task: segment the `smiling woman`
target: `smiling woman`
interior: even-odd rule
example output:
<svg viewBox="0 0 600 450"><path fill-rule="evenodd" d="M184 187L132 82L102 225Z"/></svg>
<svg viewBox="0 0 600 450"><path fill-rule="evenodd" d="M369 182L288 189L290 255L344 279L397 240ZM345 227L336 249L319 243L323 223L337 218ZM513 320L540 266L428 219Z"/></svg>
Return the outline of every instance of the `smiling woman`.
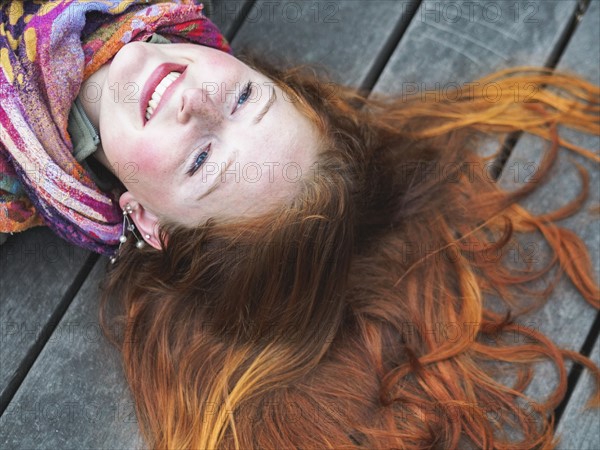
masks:
<svg viewBox="0 0 600 450"><path fill-rule="evenodd" d="M516 316L542 304L564 272L588 303L600 307L599 293L588 251L579 237L555 223L580 208L587 194L587 172L580 170L584 188L575 202L538 217L516 204L544 182L561 146L597 161L598 155L562 139L558 127L597 134L600 88L578 77L544 69L520 68L496 73L472 84L472 89L431 96L367 98L355 89L331 84L307 68L277 69L261 61L233 57L215 29L190 2L128 5L120 17L104 2L94 16L83 10L92 4L64 2L54 10L54 19L65 13L80 20L61 21L78 51L65 52L51 71L30 62L27 50L7 53L11 71L4 66L0 115L4 179L18 179L30 200L30 216L9 215L8 226L40 214L58 233L76 243L109 254L119 248L104 285L101 317L107 334L122 352L125 374L135 400L138 422L149 446L156 449L173 448L551 448L553 412L565 394L567 357L585 365L598 377L600 372L589 359L558 347L539 331L513 322ZM501 191L478 153L481 138L513 132L535 134L549 144L535 181L513 192ZM550 256L542 267L512 267L509 261L523 234L538 231L547 242ZM535 361L551 361L558 374L558 385L545 401L539 404L525 395ZM48 27L34 3L26 3L26 22L4 7L2 21L14 37L28 27ZM27 165L31 160L51 163L65 174L37 183ZM37 40L37 54L61 47L68 38ZM96 161L112 173L114 183L103 189ZM76 137L78 123L92 137L91 146ZM88 149L84 165L72 164L79 149ZM64 71L65 61L83 69L76 77ZM533 93L524 101L514 99L515 87ZM491 103L485 88L493 83L499 95ZM15 48L5 38L2 50Z"/></svg>
<svg viewBox="0 0 600 450"><path fill-rule="evenodd" d="M112 60L97 71L83 84L81 92L88 92L93 84L102 101L92 102L80 95L81 101L93 125L100 130L101 146L93 155L118 176L116 168L134 164L135 172L122 180L127 190L120 198L120 206L133 205L131 217L147 242L155 248L160 248L157 232L159 222L170 222L190 226L206 222L210 217L233 218L259 214L292 198L298 186L287 172L291 164L307 177L315 160L318 142L314 125L272 80L225 52L207 47L189 44L158 45L142 42L135 42L123 47ZM115 97L125 99L125 91L132 85L139 87L131 100L114 101ZM273 167L272 173L263 176L262 167Z"/></svg>
<svg viewBox="0 0 600 450"><path fill-rule="evenodd" d="M493 84L507 94L514 82L536 87L533 102L518 103L510 93L491 104L479 88L455 101L424 103L419 97L368 99L341 85L324 97L321 80L302 70L281 71L263 66L260 71L299 103L320 137L314 174L302 180L290 201L262 214L226 220L216 215L200 226L188 227L175 222L158 223L161 251L125 244L105 284L103 315L106 330L120 330L114 341L121 349L143 432L153 448L541 448L552 446L552 413L564 395L566 376L564 357L576 360L600 376L597 366L579 354L559 349L539 331L513 322L521 313L544 304L563 269L587 301L598 308L599 296L587 250L578 237L553 223L576 210L582 198L560 210L538 218L515 204L539 185L533 182L512 193L502 192L483 169L485 162L476 153L478 136L510 131L528 131L548 139L551 145L537 175L540 181L547 175L560 144L598 159L557 136L558 123L590 133L597 129L598 88L575 77L539 70L511 70L479 81L475 86ZM545 267L511 268L511 249L518 248L520 235L538 230L546 238L553 254ZM534 362L545 358L556 366L560 382L546 402L539 404L525 395Z"/></svg>
<svg viewBox="0 0 600 450"><path fill-rule="evenodd" d="M142 42L157 38L179 44L199 44L229 53L229 46L217 29L203 14L203 6L191 0L174 2L157 1L150 5L144 1L114 2L25 2L15 1L2 4L0 92L2 92L0 113L1 135L4 150L0 155L0 167L3 177L1 202L5 213L0 215L0 232L21 231L35 225L46 224L63 238L94 251L112 255L117 248L122 230L122 213L118 203L119 190L114 190L91 170L93 163L89 157L98 150L98 145L107 133L107 127L93 119L95 113L111 110L130 133L121 144L130 141L142 144L140 126L145 119L140 113L139 89L141 78L129 78L122 84L101 85L97 83L82 86L82 82L96 79L107 72L111 61L126 45L156 47ZM133 175L139 164L136 160L127 160L125 166L117 168L121 180ZM135 120L124 113L135 110ZM150 75L148 65L144 65L146 78ZM122 148L132 152L135 147L127 145ZM115 120L115 131L123 131Z"/></svg>

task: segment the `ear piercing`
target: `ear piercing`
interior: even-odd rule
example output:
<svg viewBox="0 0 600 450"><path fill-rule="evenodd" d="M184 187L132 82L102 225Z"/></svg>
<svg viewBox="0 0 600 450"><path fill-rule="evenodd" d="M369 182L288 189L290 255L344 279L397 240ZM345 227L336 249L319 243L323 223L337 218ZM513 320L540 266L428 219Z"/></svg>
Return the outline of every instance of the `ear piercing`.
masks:
<svg viewBox="0 0 600 450"><path fill-rule="evenodd" d="M133 234L137 241L135 245L138 249L144 248L145 244L144 240L140 238L136 232L135 226L129 216L133 211L133 209L130 204L127 204L123 210L123 228L121 236L119 238L119 247L115 253L110 259L111 263L115 263L119 252L122 245L127 242L128 238L126 234L128 230ZM147 233L144 237L149 240L150 236Z"/></svg>

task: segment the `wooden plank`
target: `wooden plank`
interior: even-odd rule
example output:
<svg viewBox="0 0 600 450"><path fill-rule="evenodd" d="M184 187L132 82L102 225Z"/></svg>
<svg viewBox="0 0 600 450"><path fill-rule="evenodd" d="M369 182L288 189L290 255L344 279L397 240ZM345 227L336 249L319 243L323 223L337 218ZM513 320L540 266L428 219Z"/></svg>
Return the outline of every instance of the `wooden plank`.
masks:
<svg viewBox="0 0 600 450"><path fill-rule="evenodd" d="M253 0L212 0L212 4L209 11L207 12L207 16L216 24L229 41L232 39L238 27L245 17L245 15L252 4Z"/></svg>
<svg viewBox="0 0 600 450"><path fill-rule="evenodd" d="M497 69L523 64L542 65L548 59L566 28L570 18L577 8L577 1L519 2L495 2L487 4L490 9L486 12L485 6L474 7L472 2L452 2L447 4L427 0L420 7L374 88L374 93L381 94L390 92L403 94L415 89L424 96L428 90L465 83ZM582 55L593 67L595 51L587 45ZM522 169L520 173L526 173L524 160L521 164L507 164L507 168ZM537 203L540 211L548 211L548 205L533 201L532 206ZM546 324L554 321L548 317L542 321ZM540 323L531 322L531 326L539 328ZM496 7L501 8L500 13L493 15ZM506 172L505 179L512 173Z"/></svg>
<svg viewBox="0 0 600 450"><path fill-rule="evenodd" d="M124 448L143 448L131 398L122 371L119 354L102 335L98 324L99 294L99 284L104 275L107 259L102 257L98 262L68 309L51 338L35 362L23 383L0 419L0 449L27 448L67 449Z"/></svg>
<svg viewBox="0 0 600 450"><path fill-rule="evenodd" d="M455 2L445 2L426 0L421 5L385 68L373 91L379 93L407 93L415 89L424 95L429 90L463 84L502 68L520 65L544 65L552 50L557 44L577 6L577 0L474 2L469 1Z"/></svg>
<svg viewBox="0 0 600 450"><path fill-rule="evenodd" d="M367 76L371 67L378 61L378 56L396 29L407 17L413 2L403 1L376 0L367 2L354 0L318 1L261 1L254 5L233 41L234 51L249 50L260 55L266 55L268 59L277 59L282 65L287 66L309 63L323 66L330 70L333 78L337 81L352 85L359 85Z"/></svg>
<svg viewBox="0 0 600 450"><path fill-rule="evenodd" d="M0 246L0 411L4 408L27 371L29 366L47 339L44 332L53 326L54 314L64 301L70 301L69 292L89 253L73 246L60 239L44 226L9 236L7 242Z"/></svg>
<svg viewBox="0 0 600 450"><path fill-rule="evenodd" d="M519 204L535 213L549 212L575 198L582 186L574 162L584 165L590 175L590 196L577 214L560 222L560 225L577 233L584 241L589 249L596 275L596 280L600 280L600 240L597 217L591 210L600 202L600 176L598 165L565 149L561 149L555 165L549 174L551 182L543 186ZM584 301L570 282L562 280L544 308L525 319L561 346L579 351L597 314L596 310ZM563 70L569 70L580 74L596 84L600 84L600 75L598 71L600 50L600 2L594 0L585 14L557 67ZM532 136L525 136L519 140L507 162L499 181L501 187L510 191L531 180L527 175L533 173L529 168L538 168L545 146L541 140ZM546 383L532 385L527 393L539 399L556 386L557 378L550 364L540 364L537 373ZM563 135L573 143L595 151L600 151L600 136L585 135L563 130ZM539 246L539 257L543 260L544 248Z"/></svg>
<svg viewBox="0 0 600 450"><path fill-rule="evenodd" d="M485 5L469 9L473 2L427 2L422 4L374 88L375 93L382 94L391 92L405 94L414 93L424 95L433 90L463 84L498 69L519 65L544 65L560 41L577 6L577 1L521 2L491 2L486 16ZM537 314L522 318L521 323L546 333L561 345L579 349L596 314L595 310L582 300L569 283L563 282L557 288L547 308ZM598 73L598 29L598 1L586 14L582 25L567 50L564 66L583 74ZM540 211L548 211L566 198L572 198L578 184L572 176L563 175L564 163L558 162L560 175L552 180L558 187L552 192L544 192L543 200L539 195L523 205ZM565 224L581 234L593 250L595 267L599 268L597 225L590 217L578 216ZM536 371L536 381L526 393L541 399L548 390L556 386L556 374L551 364L540 364ZM503 182L516 172L527 173L530 153L521 160L508 160ZM522 249L533 243L537 257L542 257L542 249L538 240L521 240ZM489 155L498 149L492 141L486 141L482 155ZM577 141L588 148L598 148L598 141ZM596 169L591 186L592 191L598 192ZM519 145L523 148L530 148L530 140L522 139ZM498 6L502 11L495 20L493 11ZM594 204L593 200L586 204L586 209ZM456 14L456 4L461 10Z"/></svg>
<svg viewBox="0 0 600 450"><path fill-rule="evenodd" d="M585 369L578 383L564 412L556 432L557 436L561 436L561 440L558 446L558 450L569 450L573 449L584 450L595 450L600 449L600 415L597 409L584 409L591 393L598 387L593 377L589 371ZM600 367L600 339L598 339L595 344L590 357Z"/></svg>
<svg viewBox="0 0 600 450"><path fill-rule="evenodd" d="M544 1L456 2L444 2L427 0L422 3L419 8L373 89L374 94L396 93L402 95L419 95L430 100L434 90L444 93L453 88L469 89L467 83L499 69L521 65L534 65L543 66L560 39L577 7L577 0ZM481 156L491 156L499 150L498 140L485 140L479 149Z"/></svg>

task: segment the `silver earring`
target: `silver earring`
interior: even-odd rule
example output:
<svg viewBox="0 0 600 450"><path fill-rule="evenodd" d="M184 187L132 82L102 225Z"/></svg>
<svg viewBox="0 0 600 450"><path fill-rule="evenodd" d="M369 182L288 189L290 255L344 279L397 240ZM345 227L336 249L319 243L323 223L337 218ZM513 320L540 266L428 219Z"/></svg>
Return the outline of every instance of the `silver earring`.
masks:
<svg viewBox="0 0 600 450"><path fill-rule="evenodd" d="M127 242L128 238L126 234L128 230L133 234L137 241L136 244L136 248L140 249L145 246L145 242L138 235L135 230L135 225L131 220L129 216L133 211L133 209L130 204L127 204L123 210L123 227L122 234L119 238L119 247L114 255L110 258L110 262L113 264L116 262L117 256L119 252L122 245ZM146 234L147 238L150 237Z"/></svg>

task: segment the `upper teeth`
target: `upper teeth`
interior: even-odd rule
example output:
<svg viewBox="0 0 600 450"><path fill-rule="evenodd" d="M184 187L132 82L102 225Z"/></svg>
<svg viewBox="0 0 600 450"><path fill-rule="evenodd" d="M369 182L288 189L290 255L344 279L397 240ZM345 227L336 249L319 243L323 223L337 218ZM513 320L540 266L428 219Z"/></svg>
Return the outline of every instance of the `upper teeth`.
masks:
<svg viewBox="0 0 600 450"><path fill-rule="evenodd" d="M146 120L149 120L159 103L166 89L182 74L174 71L166 75L156 87L148 104L146 111Z"/></svg>

